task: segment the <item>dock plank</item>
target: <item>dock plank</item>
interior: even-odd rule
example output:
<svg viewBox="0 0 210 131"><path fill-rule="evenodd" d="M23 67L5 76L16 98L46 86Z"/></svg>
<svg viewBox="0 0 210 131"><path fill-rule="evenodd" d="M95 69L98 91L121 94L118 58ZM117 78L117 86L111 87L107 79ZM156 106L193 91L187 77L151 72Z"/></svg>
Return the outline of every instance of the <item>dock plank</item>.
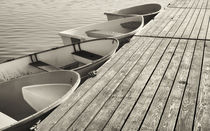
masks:
<svg viewBox="0 0 210 131"><path fill-rule="evenodd" d="M135 66L129 73L123 81L118 87L117 89L112 95L100 111L91 122L86 129L87 130L102 130L105 125L121 102L125 95L129 90L131 85L135 80L141 72L150 58L148 57L151 57L152 53L150 55L150 52L156 48L150 48L152 49L147 49L151 51L148 51L147 51L145 55L137 62ZM153 41L156 39L150 39Z"/></svg>
<svg viewBox="0 0 210 131"><path fill-rule="evenodd" d="M202 64L203 51L204 45L204 41L198 41L197 40L195 49L192 63L190 68L189 77L187 81L186 89L185 89L183 98L180 109L179 114L176 125L175 129L178 130L191 130L193 129L194 121L194 116L196 104L196 96L197 96L200 79L201 68Z"/></svg>
<svg viewBox="0 0 210 131"><path fill-rule="evenodd" d="M131 89L129 91L126 95L122 102L117 109L110 120L105 127L104 130L113 130L111 129L120 130L123 125L126 119L126 118L129 114L129 113L132 109L133 105L134 105L136 100L142 91L144 86L153 73L153 71L156 67L157 63L158 65L159 59L157 58L160 58L165 50L168 44L168 40L162 42L162 39L158 39L160 40L156 40L155 42L161 43L154 55L152 57L147 65L141 73L136 80L132 85Z"/></svg>
<svg viewBox="0 0 210 131"><path fill-rule="evenodd" d="M199 36L201 30L202 24L204 20L205 16L204 18L205 14L206 11L205 10L201 10L199 15L198 16L198 17L193 30L192 31L191 36L190 34L190 38L195 38L196 40Z"/></svg>
<svg viewBox="0 0 210 131"><path fill-rule="evenodd" d="M166 51L161 60L147 84L146 86L145 84L145 88L133 110L126 122L123 128L123 130L138 130L143 122L145 117L147 113L148 108L150 108L150 105L151 103L154 99L154 97L159 87L161 81L162 81L168 67L172 69L172 72L177 69L175 68L170 67L172 61L172 66L177 66L178 63L175 63L174 64L174 60L177 60L176 62L178 61L177 58L181 58L180 56L182 52L183 51L180 51L184 49L182 44L179 44L178 40L172 40L172 41ZM167 82L171 80L173 76L173 73L172 73L170 73L170 75L167 80ZM146 130L153 128L151 127L145 128L145 126L141 129Z"/></svg>
<svg viewBox="0 0 210 131"><path fill-rule="evenodd" d="M210 41L208 41L204 44L206 44L204 52L204 58L203 62L202 75L200 83L199 92L198 102L197 106L197 110L195 122L194 130L210 130L210 120L209 118L210 114L209 109L210 111Z"/></svg>
<svg viewBox="0 0 210 131"><path fill-rule="evenodd" d="M149 45L142 48L138 49L128 61L121 69L117 74L116 76L112 78L112 79L103 89L93 101L87 106L79 117L72 123L68 129L69 130L84 130L85 128L90 122L94 117L101 109L114 92L116 91L118 87L128 74L134 67L140 58L142 58L142 54L143 56L148 49L149 46L151 50L150 43L150 42L147 44L144 45ZM153 49L150 53L146 53L147 54L152 55L153 50L157 48L153 45L152 49ZM141 63L143 67L144 67L144 63ZM78 113L78 110L77 111Z"/></svg>
<svg viewBox="0 0 210 131"><path fill-rule="evenodd" d="M193 30L195 26L196 21L198 20L198 15L199 17L200 10L195 10L195 12L194 12L192 17L189 22L187 27L183 35L182 34L182 38L190 38L191 33Z"/></svg>
<svg viewBox="0 0 210 131"><path fill-rule="evenodd" d="M209 18L210 14L210 10L206 10L203 22L201 27L200 32L198 36L199 39L205 39L209 39L210 37L208 38L208 36L206 36L206 34L208 30ZM208 35L209 33L210 33L209 31Z"/></svg>
<svg viewBox="0 0 210 131"><path fill-rule="evenodd" d="M178 12L180 12L181 9L177 9L175 10L170 10L169 9L168 14L171 16L165 15L169 17L165 17L167 18L161 20L157 19L155 19L150 23L148 23L150 24L146 27L151 28L151 27L154 28L154 26L158 26L160 28L155 29L157 30L153 32L154 31L149 31L145 33L146 32L141 32L134 34L137 35L143 35L150 36L154 36L158 35L157 32L159 32L163 30L171 20L174 16L175 17ZM152 26L149 25L154 25Z"/></svg>
<svg viewBox="0 0 210 131"><path fill-rule="evenodd" d="M190 8L199 0L179 0L179 4L171 4L167 7L172 8ZM177 0L175 0L175 1L176 1Z"/></svg>
<svg viewBox="0 0 210 131"><path fill-rule="evenodd" d="M190 11L187 15L187 16L184 20L178 31L176 32L179 32L175 34L175 37L179 38L183 38L183 36L184 32L186 35L188 32L186 34L185 31L186 33L186 29L188 26L194 13L196 10L194 9L190 9ZM190 31L189 28L188 30ZM190 26L192 26L191 24Z"/></svg>
<svg viewBox="0 0 210 131"><path fill-rule="evenodd" d="M141 129L144 130L156 129L158 125L164 106L173 84L174 84L174 79L176 78L178 70L181 64L180 64L182 60L183 56L183 55L185 52L186 47L187 43L186 40L180 40L182 41L177 40L177 43L179 43L179 47L176 50L175 54L174 54L169 66L167 69L165 74L164 74L160 84L157 91L155 92L157 92L153 99L155 99L154 100L151 106L148 110L148 112L145 119L142 124ZM163 94L165 95L162 95Z"/></svg>
<svg viewBox="0 0 210 131"><path fill-rule="evenodd" d="M132 47L133 50L130 50L126 52L127 56L126 58L123 58L123 61L117 61L117 63L107 72L106 73L102 80L98 81L95 85L93 85L91 89L78 100L73 107L69 110L68 111L62 119L55 125L53 129L55 130L59 130L57 128L63 127L61 128L66 129L67 129L70 123L71 124L76 119L87 105L99 94L108 83L110 83L116 74L121 70L125 63L129 62L129 60L132 56L135 51L139 49L137 48L141 48L140 44ZM142 44L142 45L146 46L143 44ZM124 56L126 56L125 54ZM70 116L72 117L69 117Z"/></svg>
<svg viewBox="0 0 210 131"><path fill-rule="evenodd" d="M181 101L181 97L183 93L184 89L187 79L190 68L192 58L195 45L195 41L189 40L191 41L184 40L180 40L188 45L185 52L180 66L176 77L173 85L171 88L171 92L168 97L165 103L159 102L155 102L159 105L155 106L155 105L153 106L157 108L155 108L154 111L161 111L158 107L163 104L165 106L162 112L158 112L158 113L162 113L161 114L157 114L157 116L160 115L159 122L157 128L157 129L161 131L168 130L173 130L176 122L176 118L179 110L179 108ZM159 99L164 102L164 99L160 98ZM153 112L152 108L151 108L151 112ZM155 114L156 112L155 112L151 114ZM147 116L151 117L150 115ZM164 97L166 97L165 95Z"/></svg>
<svg viewBox="0 0 210 131"><path fill-rule="evenodd" d="M175 15L178 10L179 12L179 9L175 10L177 11L168 11L166 14L162 13L160 14L164 14L164 18L160 19L155 18L154 20L149 22L149 24L145 27L144 28L142 31L136 33L135 36L142 35L150 35L152 34L157 35L157 33L159 33L165 26L165 24L166 26L169 21L170 23L170 20L168 20L168 17L171 17ZM161 26L160 24L161 22ZM151 25L153 26L150 26Z"/></svg>

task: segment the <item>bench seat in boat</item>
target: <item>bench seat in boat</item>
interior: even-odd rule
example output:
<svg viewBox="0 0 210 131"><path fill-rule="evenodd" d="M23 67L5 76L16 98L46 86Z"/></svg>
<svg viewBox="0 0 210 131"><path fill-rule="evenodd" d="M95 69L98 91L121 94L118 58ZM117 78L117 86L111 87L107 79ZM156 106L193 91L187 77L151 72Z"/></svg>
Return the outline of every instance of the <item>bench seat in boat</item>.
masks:
<svg viewBox="0 0 210 131"><path fill-rule="evenodd" d="M102 30L89 30L91 31L87 31L86 33L88 37L101 38L114 37L115 36L124 35L121 33L112 31Z"/></svg>
<svg viewBox="0 0 210 131"><path fill-rule="evenodd" d="M54 66L49 64L42 61L35 61L37 62L30 63L30 65L43 70L45 71L49 71L58 70L60 69Z"/></svg>
<svg viewBox="0 0 210 131"><path fill-rule="evenodd" d="M74 59L82 63L89 64L87 63L92 63L92 62L101 58L103 57L97 54L82 50L79 51L75 51L77 52L72 53L74 57Z"/></svg>
<svg viewBox="0 0 210 131"><path fill-rule="evenodd" d="M10 125L17 122L16 120L5 114L1 112L0 113L0 129Z"/></svg>

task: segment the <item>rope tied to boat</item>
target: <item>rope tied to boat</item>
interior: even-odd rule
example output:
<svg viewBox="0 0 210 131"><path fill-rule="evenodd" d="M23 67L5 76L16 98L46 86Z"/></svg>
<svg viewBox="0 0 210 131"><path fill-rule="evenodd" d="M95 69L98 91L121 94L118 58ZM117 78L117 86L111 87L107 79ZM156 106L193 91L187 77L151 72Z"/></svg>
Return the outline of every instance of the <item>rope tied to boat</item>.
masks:
<svg viewBox="0 0 210 131"><path fill-rule="evenodd" d="M41 122L41 120L39 120L29 129L32 131L36 131L38 128L38 126Z"/></svg>
<svg viewBox="0 0 210 131"><path fill-rule="evenodd" d="M95 77L97 75L97 71L96 70L94 70L90 72L88 74L89 77Z"/></svg>

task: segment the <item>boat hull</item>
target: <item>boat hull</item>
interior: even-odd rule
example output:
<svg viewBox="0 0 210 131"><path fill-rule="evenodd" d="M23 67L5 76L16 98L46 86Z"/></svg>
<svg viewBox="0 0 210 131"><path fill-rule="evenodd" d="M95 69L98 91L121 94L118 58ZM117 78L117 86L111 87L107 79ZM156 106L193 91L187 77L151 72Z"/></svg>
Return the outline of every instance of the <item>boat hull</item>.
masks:
<svg viewBox="0 0 210 131"><path fill-rule="evenodd" d="M0 79L3 81L7 81L11 79L17 78L21 76L37 73L43 72L47 71L33 66L30 64L34 61L36 61L36 56L39 61L40 61L44 62L56 68L53 70L72 70L76 71L80 74L82 78L86 76L90 71L95 70L99 67L107 60L114 55L119 45L119 41L115 39L111 38L107 38L105 39L99 39L91 40L80 43L80 48L89 52L92 52L101 56L99 59L90 61L89 63L82 63L82 65L66 67L66 65L71 65L78 62L79 64L78 60L76 60L74 55L72 55L72 52L76 52L73 50L79 50L79 45L77 44L73 46L74 45L68 45L51 49L33 54L17 58L13 60L5 62L0 64Z"/></svg>
<svg viewBox="0 0 210 131"><path fill-rule="evenodd" d="M144 17L144 23L145 25L151 20L159 13L161 9L161 5L157 4L144 4L146 5L141 5L128 8L113 12L114 13L103 13L108 17L106 18L110 21L111 20L119 19L123 18L136 16L141 15Z"/></svg>
<svg viewBox="0 0 210 131"><path fill-rule="evenodd" d="M141 16L136 16L132 17L124 19L119 19L102 23L89 25L81 27L63 31L58 34L61 36L64 45L66 45L72 44L83 41L88 40L99 38L115 38L119 40L121 44L121 42L129 41L129 38L133 36L134 34L142 29L144 24L144 18ZM122 26L124 25L128 24L127 25L129 26Z"/></svg>
<svg viewBox="0 0 210 131"><path fill-rule="evenodd" d="M16 122L11 124L1 129L0 130L15 131L23 131L28 130L46 117L48 115L58 106L71 96L70 95L76 90L76 89L79 85L80 81L80 77L79 74L73 71L55 71L51 72L46 72L23 77L2 83L0 85L1 92L0 93L0 103L1 101L0 109L3 113L16 120L18 121ZM52 89L52 91L49 90L41 93L44 94L40 96L40 94L35 92L32 90L30 88L25 90L31 90L31 93L36 94L33 101L36 100L36 96L40 97L41 98L46 97L47 99L51 99L56 92L57 91L53 89L61 90L63 88L58 85L62 85L64 84L69 85L68 90L65 89L63 93L61 93L56 97L55 101L49 103L42 107L41 108L39 104L35 105L39 107L40 108L33 108L35 107L30 105L30 99L26 100L27 98L27 92L25 95L24 89L24 87L32 85L34 89L39 88L41 92L42 91L44 91L40 88L42 88L47 84L47 89ZM36 87L35 85L43 85L43 87ZM40 104L43 102L37 100ZM54 87L51 85L55 84ZM49 87L52 86L52 88ZM56 89L55 87L56 84ZM32 97L34 96L29 96Z"/></svg>

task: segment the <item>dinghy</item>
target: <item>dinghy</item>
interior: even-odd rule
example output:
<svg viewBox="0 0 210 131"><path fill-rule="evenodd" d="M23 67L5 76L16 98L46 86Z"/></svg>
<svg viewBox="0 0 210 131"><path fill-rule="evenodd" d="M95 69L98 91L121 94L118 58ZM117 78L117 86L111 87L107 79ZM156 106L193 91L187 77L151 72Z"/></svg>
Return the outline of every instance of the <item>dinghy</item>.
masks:
<svg viewBox="0 0 210 131"><path fill-rule="evenodd" d="M80 77L78 73L73 71L55 71L51 72L45 72L31 75L22 77L5 82L1 83L0 86L0 130L15 131L25 131L34 128L36 123L42 120L58 106L68 98L71 97L70 96L78 86L80 82Z"/></svg>
<svg viewBox="0 0 210 131"><path fill-rule="evenodd" d="M80 77L85 77L88 73L89 72L94 70L98 68L115 53L117 48L118 48L119 42L119 41L113 38L104 38L102 39L98 39L81 42L70 45L63 46L54 48L40 52L13 59L0 64L0 80L5 81L22 76L30 74L37 73L45 71L60 70L73 70L77 72L82 76Z"/></svg>
<svg viewBox="0 0 210 131"><path fill-rule="evenodd" d="M138 16L134 17L131 17L123 19L119 19L102 23L89 25L64 31L60 32L59 34L61 37L63 41L64 45L66 45L74 43L79 41L83 41L91 39L100 38L115 38L119 40L120 42L125 40L132 36L133 35L138 31L142 29L144 23L142 22L144 21L142 16Z"/></svg>
<svg viewBox="0 0 210 131"><path fill-rule="evenodd" d="M127 8L116 11L112 13L104 13L107 17L108 20L113 20L121 18L132 17L132 16L141 15L144 17L144 24L146 24L152 19L159 13L161 9L161 5L159 4L144 4L146 5L141 5Z"/></svg>

